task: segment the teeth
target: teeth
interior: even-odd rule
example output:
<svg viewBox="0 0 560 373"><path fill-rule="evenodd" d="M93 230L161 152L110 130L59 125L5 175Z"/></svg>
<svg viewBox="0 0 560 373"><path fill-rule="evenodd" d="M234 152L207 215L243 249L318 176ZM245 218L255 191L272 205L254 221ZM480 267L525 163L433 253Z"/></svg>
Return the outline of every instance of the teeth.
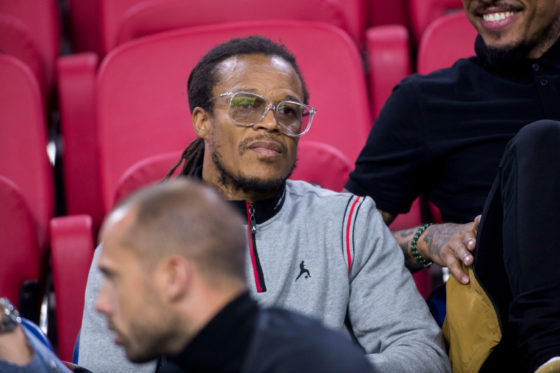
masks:
<svg viewBox="0 0 560 373"><path fill-rule="evenodd" d="M505 19L514 15L514 12L510 11L506 11L508 12L501 12L485 14L483 15L483 19L488 22L496 22L501 21Z"/></svg>

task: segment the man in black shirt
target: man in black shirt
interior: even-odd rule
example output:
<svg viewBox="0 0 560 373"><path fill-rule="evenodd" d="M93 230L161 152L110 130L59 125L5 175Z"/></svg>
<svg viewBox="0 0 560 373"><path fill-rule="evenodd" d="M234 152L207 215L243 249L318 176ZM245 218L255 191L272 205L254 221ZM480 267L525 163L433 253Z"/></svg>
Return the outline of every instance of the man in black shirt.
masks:
<svg viewBox="0 0 560 373"><path fill-rule="evenodd" d="M559 250L551 247L556 241L554 232L560 223L560 209L556 179L560 156L554 151L560 147L558 131L560 116L560 0L463 0L466 14L479 33L475 45L476 57L458 60L451 68L440 70L426 76L413 75L403 80L395 89L379 116L346 186L352 192L373 197L386 222L390 223L398 214L406 212L418 195L424 195L439 208L446 223L396 232L395 237L405 253L408 268L420 268L431 260L448 267L455 278L465 284L469 282L464 265L473 264L477 277L491 298L500 318L505 341L512 344L506 351L520 351L511 359L514 365L518 358L526 365L525 369L535 369L551 357L560 355L560 301ZM486 204L477 243L475 238L478 221L472 222ZM548 123L530 124L546 118ZM497 172L498 177L489 196ZM475 258L471 253L476 244Z"/></svg>
<svg viewBox="0 0 560 373"><path fill-rule="evenodd" d="M182 178L142 190L129 198L106 218L101 235L104 244L97 263L104 276L104 281L96 301L96 309L107 317L109 328L115 332L115 343L123 346L128 359L134 362L144 362L164 355L159 372L245 372L249 373L270 372L372 372L373 369L359 348L337 331L326 329L318 322L301 315L277 308L262 309L249 297L245 277L245 259L246 243L240 216L211 189L197 181Z"/></svg>

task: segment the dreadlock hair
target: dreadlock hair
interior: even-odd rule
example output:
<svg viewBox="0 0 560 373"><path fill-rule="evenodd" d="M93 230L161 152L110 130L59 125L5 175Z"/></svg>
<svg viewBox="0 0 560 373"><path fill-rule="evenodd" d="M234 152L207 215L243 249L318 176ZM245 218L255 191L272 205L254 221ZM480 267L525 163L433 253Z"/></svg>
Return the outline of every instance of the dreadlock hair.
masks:
<svg viewBox="0 0 560 373"><path fill-rule="evenodd" d="M281 57L293 67L302 85L303 101L307 105L309 96L306 86L293 54L282 45L262 36L251 36L242 38L235 38L214 47L199 61L190 74L187 87L190 110L199 107L211 113L213 109L212 96L212 90L217 82L216 73L217 66L223 61L233 56L257 54ZM184 162L180 175L192 176L197 168L202 166L204 151L204 141L198 137L183 152L180 159L164 178L165 181L170 178L178 167Z"/></svg>

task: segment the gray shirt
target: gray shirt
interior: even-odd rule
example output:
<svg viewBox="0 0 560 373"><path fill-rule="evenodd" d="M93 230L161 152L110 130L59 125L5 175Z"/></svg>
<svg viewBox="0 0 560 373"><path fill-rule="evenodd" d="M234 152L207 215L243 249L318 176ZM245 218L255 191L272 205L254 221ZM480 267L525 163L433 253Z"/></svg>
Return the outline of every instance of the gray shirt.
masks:
<svg viewBox="0 0 560 373"><path fill-rule="evenodd" d="M393 372L450 372L450 367L443 345L440 331L418 291L409 272L404 266L403 254L376 209L373 200L368 197L358 197L348 193L336 193L299 181L287 181L281 207L273 216L256 226L256 245L266 291L257 292L253 262L247 251L247 279L254 298L262 304L279 306L298 311L323 321L326 325L349 331L364 349L372 365L380 371ZM96 372L148 372L153 371L154 365L139 367L128 363L121 348L112 344L104 319L93 310L94 298L101 284L101 275L95 264L97 251L88 279L80 345L79 365Z"/></svg>

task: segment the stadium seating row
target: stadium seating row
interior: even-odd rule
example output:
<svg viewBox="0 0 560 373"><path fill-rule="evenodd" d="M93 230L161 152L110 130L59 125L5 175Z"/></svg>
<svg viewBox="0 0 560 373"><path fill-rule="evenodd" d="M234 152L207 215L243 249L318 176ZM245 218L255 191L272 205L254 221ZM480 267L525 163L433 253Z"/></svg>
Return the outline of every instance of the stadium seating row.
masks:
<svg viewBox="0 0 560 373"><path fill-rule="evenodd" d="M69 9L69 24L73 50L77 52L93 51L101 58L116 46L133 39L165 30L238 21L271 20L296 20L329 23L345 31L360 48L364 45L367 28L390 24L405 25L412 33L414 41L419 41L423 32L431 22L446 13L461 8L461 0L394 0L389 2L380 0L286 0L281 2L257 0L224 1L186 0L65 0ZM0 49L5 53L15 55L29 65L37 77L42 90L49 98L56 80L55 65L60 49L60 20L57 0L45 0L38 3L30 0L5 0L0 3Z"/></svg>
<svg viewBox="0 0 560 373"><path fill-rule="evenodd" d="M31 47L21 53L0 47L6 54L0 55L0 131L0 200L6 201L0 215L0 244L7 253L0 273L11 281L0 281L0 294L6 294L17 304L19 290L24 282L38 279L50 252L56 299L60 356L69 361L77 330L80 326L86 277L94 246L93 234L104 215L118 199L140 186L159 179L193 138L186 96L186 80L189 72L201 56L214 45L232 37L261 34L282 42L295 53L311 94L310 104L318 108L318 115L312 131L301 139L298 166L293 176L340 191L365 140L371 124L394 85L411 72L408 33L403 26L386 26L370 29L363 37L368 63L371 99L369 99L362 60L357 43L359 35L343 24L304 21L300 20L251 21L185 28L163 32L128 42L124 40L162 29L155 22L138 31L115 32L107 44L125 42L106 54L79 54L57 59L57 54L42 54L40 65L29 58ZM426 30L419 51L418 70L425 73L447 65L456 58L471 55L475 32L459 12L439 20ZM47 142L45 100L57 83L63 145L63 169L67 211L70 216L54 219L53 173L45 152ZM392 228L415 225L421 220L420 209L417 202L411 214L395 222ZM163 13L173 0L147 1L133 13L140 21L147 7L156 5ZM0 1L0 16L19 14L15 5L26 1ZM428 293L427 276L417 282L424 296ZM0 44L13 39L0 33ZM442 48L451 39L456 49ZM49 33L50 42L58 43L58 36ZM10 24L0 17L0 28ZM30 20L39 30L41 21Z"/></svg>

